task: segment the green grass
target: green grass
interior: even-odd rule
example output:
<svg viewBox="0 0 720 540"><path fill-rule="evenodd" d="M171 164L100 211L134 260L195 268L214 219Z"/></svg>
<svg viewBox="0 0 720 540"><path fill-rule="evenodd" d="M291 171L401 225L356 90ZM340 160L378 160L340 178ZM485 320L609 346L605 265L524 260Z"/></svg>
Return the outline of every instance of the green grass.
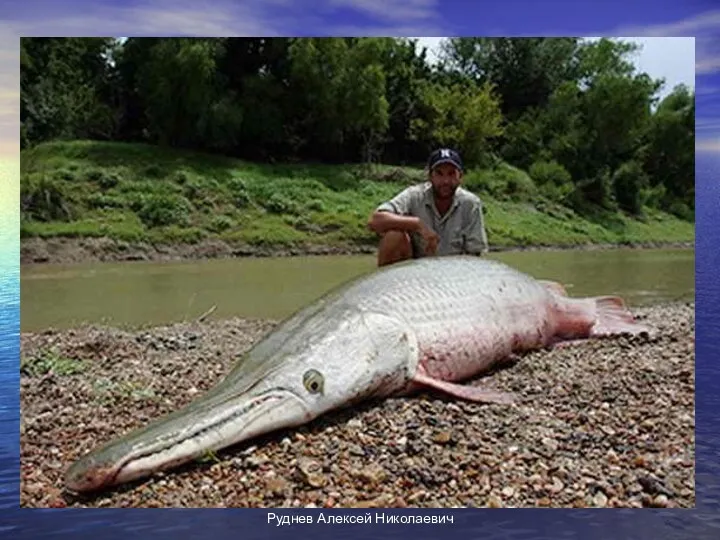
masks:
<svg viewBox="0 0 720 540"><path fill-rule="evenodd" d="M83 361L77 359L69 358L59 355L53 351L47 350L37 356L31 357L22 357L20 368L22 374L31 377L38 377L47 374L51 372L60 376L66 376L78 374L84 372L87 366Z"/></svg>
<svg viewBox="0 0 720 540"><path fill-rule="evenodd" d="M46 143L21 154L21 193L23 204L21 231L22 237L108 237L129 242L194 243L209 238L273 247L307 244L342 245L375 243L375 235L366 229L365 222L373 209L403 188L422 179L420 168L352 165L263 165L222 157L139 144L75 141ZM691 242L694 238L694 224L648 208L643 222L614 212L583 218L567 208L544 198L527 173L502 163L494 170L468 171L465 185L483 197L489 240L494 247L586 244L590 243Z"/></svg>
<svg viewBox="0 0 720 540"><path fill-rule="evenodd" d="M113 381L107 378L100 378L93 383L93 388L96 400L103 404L111 402L116 397L127 398L136 401L148 400L152 401L157 399L157 395L151 387L147 387L139 383L130 381Z"/></svg>

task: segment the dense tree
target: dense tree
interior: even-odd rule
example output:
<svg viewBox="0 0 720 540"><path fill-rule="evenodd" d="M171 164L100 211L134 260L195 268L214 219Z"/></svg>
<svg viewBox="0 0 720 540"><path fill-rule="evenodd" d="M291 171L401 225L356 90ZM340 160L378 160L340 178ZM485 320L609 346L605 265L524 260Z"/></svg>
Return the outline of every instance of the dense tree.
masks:
<svg viewBox="0 0 720 540"><path fill-rule="evenodd" d="M259 160L378 161L389 163L420 163L434 145L453 145L462 151L470 167L494 167L502 160L529 173L540 194L582 212L598 207L638 214L647 206L665 209L690 220L694 214L694 94L680 86L657 104L657 95L662 83L635 71L631 58L637 46L617 40L581 40L573 38L455 38L446 40L436 66L426 62L426 51L411 39L371 38L131 38L122 42L111 38L24 38L21 42L21 143L23 148L48 140L77 138L136 141L203 150Z"/></svg>

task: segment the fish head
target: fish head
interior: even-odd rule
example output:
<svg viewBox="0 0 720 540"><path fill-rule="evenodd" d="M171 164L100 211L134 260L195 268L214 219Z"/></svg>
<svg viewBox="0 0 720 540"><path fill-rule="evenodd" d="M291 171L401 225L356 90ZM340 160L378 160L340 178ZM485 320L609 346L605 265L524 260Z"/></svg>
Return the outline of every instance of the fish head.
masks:
<svg viewBox="0 0 720 540"><path fill-rule="evenodd" d="M204 395L174 412L101 447L80 458L66 471L65 482L70 489L79 492L98 490L144 477L161 470L166 470L225 447L280 429L294 427L308 422L324 413L376 395L386 395L406 384L417 364L417 345L414 335L401 320L379 313L370 313L354 308L336 313L334 317L318 316L305 318L301 323L287 323L248 351L228 375Z"/></svg>
<svg viewBox="0 0 720 540"><path fill-rule="evenodd" d="M334 318L315 321L308 329L289 340L272 355L275 368L265 373L255 386L255 391L262 395L277 395L278 399L273 406L288 420L295 414L294 422L301 424L324 413L362 400L374 395L385 395L405 385L414 372L417 362L417 344L414 333L399 319L376 312L366 312L353 307Z"/></svg>

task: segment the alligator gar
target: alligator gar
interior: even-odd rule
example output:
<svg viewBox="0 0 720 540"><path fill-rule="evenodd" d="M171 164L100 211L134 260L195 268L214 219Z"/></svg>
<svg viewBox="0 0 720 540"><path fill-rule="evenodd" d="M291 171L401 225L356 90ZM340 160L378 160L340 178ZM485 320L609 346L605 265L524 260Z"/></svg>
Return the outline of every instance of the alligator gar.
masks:
<svg viewBox="0 0 720 540"><path fill-rule="evenodd" d="M287 319L245 353L229 373L208 392L185 407L94 450L79 459L66 471L66 487L78 492L102 489L152 475L265 433L308 423L322 414L372 398L405 395L428 388L470 401L503 404L513 403L513 395L463 381L487 371L519 353L547 347L564 340L579 340L605 335L648 332L648 328L638 323L619 297L571 298L559 283L537 280L498 261L468 256L425 258L388 266L337 288Z"/></svg>

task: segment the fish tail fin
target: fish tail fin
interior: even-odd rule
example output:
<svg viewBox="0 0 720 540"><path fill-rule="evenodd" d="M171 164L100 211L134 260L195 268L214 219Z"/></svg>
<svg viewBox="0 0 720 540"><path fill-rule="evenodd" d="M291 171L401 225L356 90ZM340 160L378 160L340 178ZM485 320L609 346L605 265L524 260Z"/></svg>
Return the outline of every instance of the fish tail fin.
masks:
<svg viewBox="0 0 720 540"><path fill-rule="evenodd" d="M590 336L604 336L620 334L631 334L635 335L650 332L648 327L637 322L635 318L622 299L616 296L601 296L593 299L596 307L596 320L590 331Z"/></svg>
<svg viewBox="0 0 720 540"><path fill-rule="evenodd" d="M622 334L636 334L649 333L650 329L636 321L633 315L619 296L599 296L590 298L562 298L556 305L556 328L555 337L559 339L581 339Z"/></svg>

